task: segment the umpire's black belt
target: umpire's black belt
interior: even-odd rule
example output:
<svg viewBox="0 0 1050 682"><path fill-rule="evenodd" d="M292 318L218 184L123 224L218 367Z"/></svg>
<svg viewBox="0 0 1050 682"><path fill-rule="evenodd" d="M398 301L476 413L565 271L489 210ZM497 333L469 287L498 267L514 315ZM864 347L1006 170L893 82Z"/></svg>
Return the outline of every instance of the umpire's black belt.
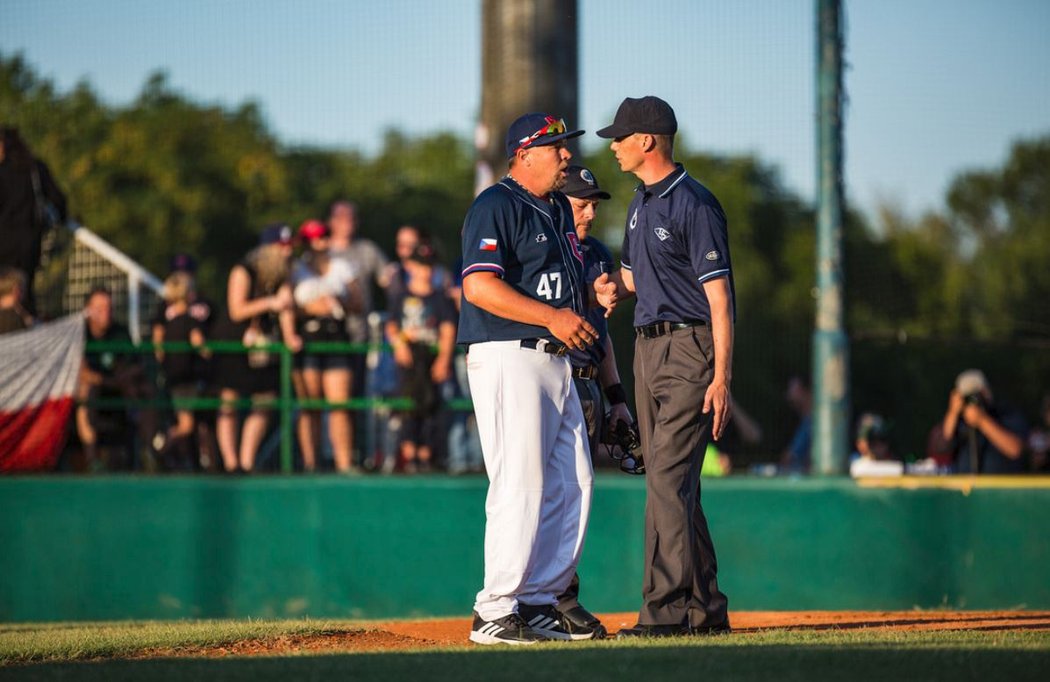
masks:
<svg viewBox="0 0 1050 682"><path fill-rule="evenodd" d="M565 345L550 341L546 339L532 338L527 338L520 341L521 348L537 350L560 357L564 356L568 353L568 349Z"/></svg>
<svg viewBox="0 0 1050 682"><path fill-rule="evenodd" d="M693 320L682 322L663 321L643 326L635 327L636 335L643 338L648 339L656 338L670 333L676 330L686 329L699 326L708 326L708 322L704 320Z"/></svg>
<svg viewBox="0 0 1050 682"><path fill-rule="evenodd" d="M593 364L583 366L572 366L572 376L575 378L579 378L587 380L595 380L598 376L598 366Z"/></svg>

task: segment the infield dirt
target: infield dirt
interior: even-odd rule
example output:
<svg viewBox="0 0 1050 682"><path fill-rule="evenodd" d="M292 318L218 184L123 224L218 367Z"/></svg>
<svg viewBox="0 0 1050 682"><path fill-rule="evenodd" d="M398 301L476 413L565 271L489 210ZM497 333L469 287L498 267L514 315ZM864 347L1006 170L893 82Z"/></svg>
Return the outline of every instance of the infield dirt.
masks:
<svg viewBox="0 0 1050 682"><path fill-rule="evenodd" d="M467 618L376 622L361 630L337 630L309 635L289 635L264 639L248 639L221 646L151 649L131 658L152 658L176 656L209 657L263 655L280 655L299 652L375 651L440 648L466 644L471 621ZM1015 630L1050 630L1050 612L1040 611L899 611L895 612L827 611L730 613L734 633L744 635L765 630L836 630L861 629L905 631L926 630L1008 631ZM599 616L611 633L635 623L636 613L616 613Z"/></svg>

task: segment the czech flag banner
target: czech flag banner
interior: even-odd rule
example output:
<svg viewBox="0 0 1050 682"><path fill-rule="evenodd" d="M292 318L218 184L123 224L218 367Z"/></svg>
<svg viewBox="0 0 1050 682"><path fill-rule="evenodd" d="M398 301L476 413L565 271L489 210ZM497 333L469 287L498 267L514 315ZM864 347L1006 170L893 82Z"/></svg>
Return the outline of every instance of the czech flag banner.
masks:
<svg viewBox="0 0 1050 682"><path fill-rule="evenodd" d="M53 468L64 444L68 421L73 407L78 375L84 351L84 318L77 314L23 331L0 335L0 471L39 471Z"/></svg>

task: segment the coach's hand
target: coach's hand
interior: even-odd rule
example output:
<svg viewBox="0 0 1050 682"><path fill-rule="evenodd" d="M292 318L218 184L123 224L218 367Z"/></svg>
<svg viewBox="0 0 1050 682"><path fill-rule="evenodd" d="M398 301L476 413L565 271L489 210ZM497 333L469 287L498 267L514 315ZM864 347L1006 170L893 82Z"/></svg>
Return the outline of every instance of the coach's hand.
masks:
<svg viewBox="0 0 1050 682"><path fill-rule="evenodd" d="M719 440L731 417L731 403L729 389L727 384L719 381L711 384L706 391L702 410L705 415L713 411L712 436L714 440Z"/></svg>
<svg viewBox="0 0 1050 682"><path fill-rule="evenodd" d="M555 337L571 349L581 350L591 345L596 341L598 336L593 326L583 318L575 314L570 308L560 308L554 310L547 327Z"/></svg>

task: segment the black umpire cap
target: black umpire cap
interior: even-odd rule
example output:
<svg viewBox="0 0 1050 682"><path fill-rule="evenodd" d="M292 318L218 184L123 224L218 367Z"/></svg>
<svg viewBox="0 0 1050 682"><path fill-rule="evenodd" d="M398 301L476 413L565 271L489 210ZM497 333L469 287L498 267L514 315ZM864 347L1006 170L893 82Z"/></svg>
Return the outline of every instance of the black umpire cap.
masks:
<svg viewBox="0 0 1050 682"><path fill-rule="evenodd" d="M566 168L566 182L561 191L568 196L580 199L595 199L608 200L612 195L600 189L596 179L589 169L576 165Z"/></svg>
<svg viewBox="0 0 1050 682"><path fill-rule="evenodd" d="M677 133L677 121L673 110L667 102L655 96L646 96L639 98L625 98L617 110L613 124L597 131L597 136L605 138L620 138L636 133L671 135Z"/></svg>

